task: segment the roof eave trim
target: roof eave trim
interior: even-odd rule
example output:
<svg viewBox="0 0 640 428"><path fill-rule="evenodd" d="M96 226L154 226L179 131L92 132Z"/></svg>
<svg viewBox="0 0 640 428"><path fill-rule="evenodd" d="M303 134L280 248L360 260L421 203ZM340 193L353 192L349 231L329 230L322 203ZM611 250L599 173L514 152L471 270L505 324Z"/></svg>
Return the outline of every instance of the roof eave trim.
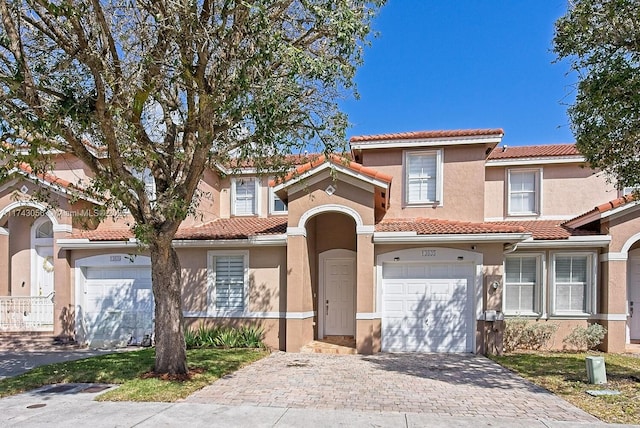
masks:
<svg viewBox="0 0 640 428"><path fill-rule="evenodd" d="M615 208L602 212L598 211L597 209L592 212L585 214L584 215L566 222L563 224L569 227L576 228L590 223L596 221L611 217L611 218L615 218L623 215L625 211L637 207L640 203L640 201L632 201L625 204Z"/></svg>
<svg viewBox="0 0 640 428"><path fill-rule="evenodd" d="M97 241L84 238L70 238L66 239L58 239L56 242L59 248L65 250L90 249L99 249L122 248L135 248L139 246L139 242L134 238L127 240L103 240Z"/></svg>
<svg viewBox="0 0 640 428"><path fill-rule="evenodd" d="M566 239L550 240L535 240L531 239L518 243L518 249L523 248L553 248L576 247L598 247L600 248L607 247L611 241L611 236L607 235L596 235L592 236L573 236Z"/></svg>
<svg viewBox="0 0 640 428"><path fill-rule="evenodd" d="M172 244L174 248L183 248L187 247L194 248L213 247L236 246L286 246L287 242L287 234L280 234L278 235L258 235L252 236L246 239L223 239L219 240L207 239L198 240L194 239L175 239ZM60 249L66 250L89 249L128 248L138 247L138 241L133 238L127 241L121 240L116 241L100 240L100 241L83 238L60 239L56 241Z"/></svg>
<svg viewBox="0 0 640 428"><path fill-rule="evenodd" d="M485 164L488 167L519 166L520 165L549 164L578 163L585 163L586 159L582 156L560 156L556 157L536 157L516 158L494 159L487 160Z"/></svg>
<svg viewBox="0 0 640 428"><path fill-rule="evenodd" d="M467 137L448 137L401 139L378 140L368 141L350 142L351 150L379 149L384 148L419 147L446 146L455 145L484 144L499 144L502 140L503 134L495 134L484 137L473 136Z"/></svg>
<svg viewBox="0 0 640 428"><path fill-rule="evenodd" d="M262 235L252 236L246 239L226 239L222 240L206 239L202 240L186 239L177 239L173 241L173 248L199 248L222 247L237 246L235 247L254 246L287 246L287 234L281 234L279 235L270 235L266 236Z"/></svg>
<svg viewBox="0 0 640 428"><path fill-rule="evenodd" d="M592 222L600 220L602 217L600 211L595 211L583 215L583 216L569 220L563 223L563 226L574 228L574 229L583 226Z"/></svg>
<svg viewBox="0 0 640 428"><path fill-rule="evenodd" d="M451 243L506 242L521 242L532 237L530 233L489 233L467 234L437 234L419 235L415 232L375 232L373 238L373 242L377 244L391 244L414 243Z"/></svg>

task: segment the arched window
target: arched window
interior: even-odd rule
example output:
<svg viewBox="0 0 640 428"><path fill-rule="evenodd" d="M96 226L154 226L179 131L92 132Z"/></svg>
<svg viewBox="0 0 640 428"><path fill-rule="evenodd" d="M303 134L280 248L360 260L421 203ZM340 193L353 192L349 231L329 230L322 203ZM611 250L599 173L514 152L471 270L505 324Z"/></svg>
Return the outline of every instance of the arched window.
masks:
<svg viewBox="0 0 640 428"><path fill-rule="evenodd" d="M35 238L53 238L53 227L52 222L48 219L44 221L40 224L40 225L36 227L35 234Z"/></svg>

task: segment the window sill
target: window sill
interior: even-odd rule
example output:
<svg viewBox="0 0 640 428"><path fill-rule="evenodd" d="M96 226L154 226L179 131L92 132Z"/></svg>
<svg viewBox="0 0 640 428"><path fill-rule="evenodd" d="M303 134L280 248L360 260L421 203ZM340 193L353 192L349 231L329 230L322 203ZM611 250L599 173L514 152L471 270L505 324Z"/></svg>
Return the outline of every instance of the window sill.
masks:
<svg viewBox="0 0 640 428"><path fill-rule="evenodd" d="M504 312L505 319L506 318L534 318L538 319L542 318L542 314L540 313L529 312L525 313L519 312L520 313L512 312Z"/></svg>
<svg viewBox="0 0 640 428"><path fill-rule="evenodd" d="M510 212L506 215L509 217L539 217L542 215L538 212Z"/></svg>
<svg viewBox="0 0 640 428"><path fill-rule="evenodd" d="M573 313L569 312L565 313L560 312L560 313L549 314L549 319L587 319L591 318L594 314L586 313Z"/></svg>
<svg viewBox="0 0 640 428"><path fill-rule="evenodd" d="M441 207L443 206L442 202L438 201L434 201L430 202L406 202L403 206L403 208L414 208L429 207L427 208L436 207Z"/></svg>

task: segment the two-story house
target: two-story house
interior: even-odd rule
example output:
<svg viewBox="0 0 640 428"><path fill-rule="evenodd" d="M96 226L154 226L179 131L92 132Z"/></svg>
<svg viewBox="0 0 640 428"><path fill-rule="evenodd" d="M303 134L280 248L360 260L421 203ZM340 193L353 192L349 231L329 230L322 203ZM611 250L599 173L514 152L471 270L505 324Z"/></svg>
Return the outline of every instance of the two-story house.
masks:
<svg viewBox="0 0 640 428"><path fill-rule="evenodd" d="M560 325L554 344L557 348L574 326L597 322L609 328L602 349L616 352L640 337L640 317L633 318L633 304L640 302L640 226L635 218L637 205L631 196L622 196L601 172L591 170L572 144L501 148L502 129L433 131L351 137L351 158L312 156L279 182L259 175L249 167L230 173L222 168L207 170L199 187L203 196L196 216L187 218L173 241L182 263L184 315L188 323L258 324L264 328L267 345L295 353L309 342L331 336L355 337L357 351L494 352L500 348L503 317L520 316ZM70 198L69 189L89 176L82 164L69 155L60 154L50 175L34 176L26 165L0 186L0 297L0 305L15 305L0 315L0 328L52 328L57 334L95 345L125 343L152 331L153 311L149 260L130 233L127 216L96 222L91 214L101 203L90 198ZM42 185L53 191L55 210L32 197ZM37 303L45 307L55 291L53 315L35 309Z"/></svg>

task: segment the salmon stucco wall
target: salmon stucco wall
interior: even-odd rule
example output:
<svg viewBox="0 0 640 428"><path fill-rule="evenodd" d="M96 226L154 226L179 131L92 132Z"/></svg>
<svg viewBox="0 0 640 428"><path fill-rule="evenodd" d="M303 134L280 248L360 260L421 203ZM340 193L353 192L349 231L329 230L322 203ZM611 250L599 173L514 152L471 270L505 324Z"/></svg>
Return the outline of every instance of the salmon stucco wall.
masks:
<svg viewBox="0 0 640 428"><path fill-rule="evenodd" d="M529 165L504 167L498 166L486 167L484 217L488 219L497 219L508 217L508 189L507 182L508 170L529 169L542 169L542 203L540 216L564 217L570 218L587 211L597 205L617 197L617 191L613 185L607 182L606 177L603 173L595 171L583 164L573 164Z"/></svg>
<svg viewBox="0 0 640 428"><path fill-rule="evenodd" d="M405 194L404 190L405 182L403 162L404 152L409 151L419 151L420 149L403 150L399 149L369 150L363 151L362 160L364 166L371 167L383 173L393 176L390 194L390 206L384 218L413 218L422 217L477 222L481 222L484 217L484 184L485 168L484 163L486 149L484 145L471 145L458 147L448 146L443 148L443 184L442 206L415 206L407 205L404 200ZM424 149L428 151L438 149L429 147Z"/></svg>

